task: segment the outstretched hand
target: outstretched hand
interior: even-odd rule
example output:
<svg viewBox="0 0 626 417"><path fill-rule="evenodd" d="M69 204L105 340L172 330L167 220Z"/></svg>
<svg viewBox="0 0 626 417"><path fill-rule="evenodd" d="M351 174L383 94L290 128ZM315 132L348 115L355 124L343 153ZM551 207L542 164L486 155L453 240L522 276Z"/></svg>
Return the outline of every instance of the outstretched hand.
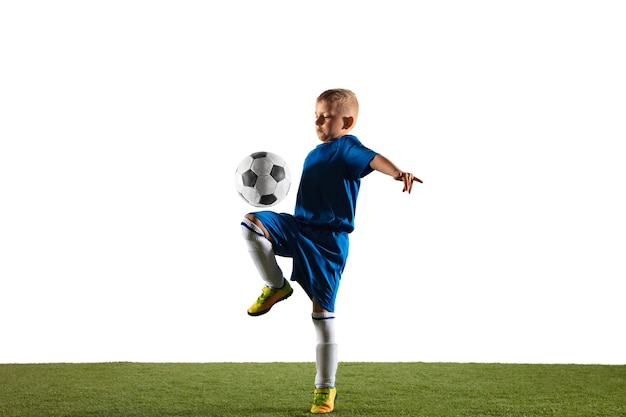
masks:
<svg viewBox="0 0 626 417"><path fill-rule="evenodd" d="M402 191L410 193L413 186L413 182L423 183L418 177L414 177L412 173L402 171L388 159L382 155L380 153L374 157L370 163L370 167L373 169L393 177L395 180L403 182L404 186Z"/></svg>
<svg viewBox="0 0 626 417"><path fill-rule="evenodd" d="M416 177L411 173L407 172L400 172L402 173L398 176L393 178L398 181L402 181L404 185L402 191L405 192L405 191L409 193L410 194L413 186L413 182L416 182L423 183L423 181Z"/></svg>

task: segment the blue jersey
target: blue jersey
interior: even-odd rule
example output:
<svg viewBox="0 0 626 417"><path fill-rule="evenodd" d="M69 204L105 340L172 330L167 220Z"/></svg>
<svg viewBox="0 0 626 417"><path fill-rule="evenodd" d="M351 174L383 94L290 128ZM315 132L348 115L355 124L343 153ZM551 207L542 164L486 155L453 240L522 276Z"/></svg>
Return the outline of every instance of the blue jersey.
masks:
<svg viewBox="0 0 626 417"><path fill-rule="evenodd" d="M304 162L302 174L295 207L294 216L299 222L350 233L354 230L354 219L357 199L360 186L360 179L371 172L370 162L378 154L363 146L356 136L346 135L333 141L319 145L309 153Z"/></svg>

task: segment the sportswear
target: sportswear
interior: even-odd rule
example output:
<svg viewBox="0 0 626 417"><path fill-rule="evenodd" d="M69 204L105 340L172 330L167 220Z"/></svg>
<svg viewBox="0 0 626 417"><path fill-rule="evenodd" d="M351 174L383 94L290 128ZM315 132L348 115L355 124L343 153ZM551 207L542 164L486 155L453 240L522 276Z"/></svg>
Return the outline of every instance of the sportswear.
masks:
<svg viewBox="0 0 626 417"><path fill-rule="evenodd" d="M262 289L262 293L247 311L250 316L259 316L268 312L276 303L286 299L292 295L293 290L287 280L283 280L284 284L282 288L273 289L266 286Z"/></svg>
<svg viewBox="0 0 626 417"><path fill-rule="evenodd" d="M298 221L311 225L351 233L354 229L354 217L361 178L373 171L369 164L377 154L373 151L363 146L355 136L346 135L336 140L318 145L305 159L298 191L294 215Z"/></svg>
<svg viewBox="0 0 626 417"><path fill-rule="evenodd" d="M333 411L335 407L335 400L337 395L337 391L335 387L330 388L316 388L314 391L314 400L310 411L314 414L324 414L329 413Z"/></svg>
<svg viewBox="0 0 626 417"><path fill-rule="evenodd" d="M346 264L349 246L348 234L354 230L354 220L357 200L360 187L360 179L373 171L369 164L377 153L366 147L355 136L346 135L332 141L320 144L309 153L304 162L295 208L293 215L268 211L253 212L272 236L275 255L294 258L291 280L298 282L310 298L315 298L325 310L333 312L340 279Z"/></svg>

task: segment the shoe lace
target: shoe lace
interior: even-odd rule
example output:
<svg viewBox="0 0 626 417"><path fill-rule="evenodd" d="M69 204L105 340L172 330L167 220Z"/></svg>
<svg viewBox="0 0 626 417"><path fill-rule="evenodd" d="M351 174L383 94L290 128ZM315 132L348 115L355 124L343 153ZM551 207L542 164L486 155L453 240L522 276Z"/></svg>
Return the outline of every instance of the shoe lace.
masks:
<svg viewBox="0 0 626 417"><path fill-rule="evenodd" d="M313 401L316 406L320 406L325 404L328 400L330 395L330 391L328 390L321 391L315 390L314 395L314 401Z"/></svg>
<svg viewBox="0 0 626 417"><path fill-rule="evenodd" d="M257 303L260 304L264 304L267 300L272 294L272 290L268 287L264 287L262 291L262 293L257 299Z"/></svg>

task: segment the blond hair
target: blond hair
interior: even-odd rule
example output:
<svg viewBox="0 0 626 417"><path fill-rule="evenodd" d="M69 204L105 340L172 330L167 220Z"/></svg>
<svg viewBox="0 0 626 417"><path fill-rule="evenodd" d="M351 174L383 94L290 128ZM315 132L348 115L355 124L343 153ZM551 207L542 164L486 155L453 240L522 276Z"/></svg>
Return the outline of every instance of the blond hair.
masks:
<svg viewBox="0 0 626 417"><path fill-rule="evenodd" d="M317 101L325 101L328 103L338 103L344 112L351 113L351 115L356 118L358 115L359 108L359 104L356 95L351 90L338 88L336 89L330 89L325 91L318 96Z"/></svg>

